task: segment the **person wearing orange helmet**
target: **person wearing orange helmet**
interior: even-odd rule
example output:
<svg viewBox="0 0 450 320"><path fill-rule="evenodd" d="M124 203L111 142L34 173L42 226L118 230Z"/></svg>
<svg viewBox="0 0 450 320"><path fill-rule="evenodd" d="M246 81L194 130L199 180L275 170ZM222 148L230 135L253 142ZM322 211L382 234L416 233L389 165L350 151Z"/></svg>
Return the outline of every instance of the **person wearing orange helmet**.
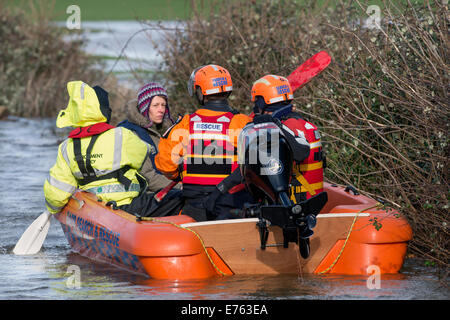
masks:
<svg viewBox="0 0 450 320"><path fill-rule="evenodd" d="M235 217L230 214L230 209L241 208L244 203L250 201L250 195L244 190L244 186L240 184L230 190L222 192L221 182L238 168L237 159L237 142L240 131L252 119L246 115L240 114L229 106L228 98L233 89L233 85L230 73L223 67L214 64L210 64L194 69L188 81L188 91L190 96L195 97L200 106L198 110L181 118L164 134L159 143L159 152L155 159L156 168L170 179L183 181L183 195L186 201L182 213L189 215L198 221L227 219Z"/></svg>
<svg viewBox="0 0 450 320"><path fill-rule="evenodd" d="M319 132L317 126L307 121L298 113L292 111L292 101L294 97L289 81L284 77L276 75L267 75L254 82L251 91L251 101L254 102L254 110L255 117L267 114L269 114L274 118L280 120L284 129L295 137L295 141L300 145L309 147L309 153L303 153L303 160L294 162L294 169L295 179L292 179L290 195L291 199L295 204L306 200L322 192L323 192L323 172L325 160L324 156Z"/></svg>

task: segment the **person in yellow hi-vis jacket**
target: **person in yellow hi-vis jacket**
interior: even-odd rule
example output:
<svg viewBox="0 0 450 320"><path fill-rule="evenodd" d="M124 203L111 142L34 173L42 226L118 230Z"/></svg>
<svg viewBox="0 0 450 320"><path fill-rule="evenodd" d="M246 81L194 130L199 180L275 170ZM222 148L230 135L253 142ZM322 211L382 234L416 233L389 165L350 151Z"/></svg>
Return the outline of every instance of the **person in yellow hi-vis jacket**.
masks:
<svg viewBox="0 0 450 320"><path fill-rule="evenodd" d="M149 154L150 147L130 130L120 127L110 126L111 111L107 92L99 86L92 87L81 81L72 81L67 84L68 93L70 97L67 108L59 112L56 123L57 127L75 127L66 140L59 145L56 163L50 170L49 175L44 184L44 193L46 206L49 212L55 214L62 210L73 193L79 189L93 193L99 198L121 209L140 216L155 216L159 214L158 205L154 200L152 194L145 194L146 180L138 173ZM167 199L172 197L168 194Z"/></svg>

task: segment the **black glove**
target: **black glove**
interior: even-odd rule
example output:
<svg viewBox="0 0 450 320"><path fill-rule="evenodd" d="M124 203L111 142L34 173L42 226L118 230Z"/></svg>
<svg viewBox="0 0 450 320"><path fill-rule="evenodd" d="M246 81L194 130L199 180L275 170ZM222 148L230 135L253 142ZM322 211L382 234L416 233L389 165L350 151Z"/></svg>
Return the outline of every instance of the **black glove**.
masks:
<svg viewBox="0 0 450 320"><path fill-rule="evenodd" d="M216 201L220 196L226 194L233 187L239 184L242 180L242 176L239 167L233 173L219 183L214 190L204 201L204 206L208 213L212 213L215 206Z"/></svg>
<svg viewBox="0 0 450 320"><path fill-rule="evenodd" d="M216 187L212 193L204 200L204 206L206 210L209 214L212 214L217 200L222 194L222 192Z"/></svg>

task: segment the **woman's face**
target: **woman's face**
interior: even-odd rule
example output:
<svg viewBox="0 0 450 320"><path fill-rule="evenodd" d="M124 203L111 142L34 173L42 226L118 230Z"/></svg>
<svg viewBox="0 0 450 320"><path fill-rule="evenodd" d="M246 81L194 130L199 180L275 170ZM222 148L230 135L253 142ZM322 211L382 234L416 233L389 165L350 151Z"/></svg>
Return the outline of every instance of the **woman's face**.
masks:
<svg viewBox="0 0 450 320"><path fill-rule="evenodd" d="M164 115L166 110L166 101L164 98L159 96L155 96L152 100L150 105L149 108L149 112L148 114L151 121L156 124L159 124L163 122Z"/></svg>

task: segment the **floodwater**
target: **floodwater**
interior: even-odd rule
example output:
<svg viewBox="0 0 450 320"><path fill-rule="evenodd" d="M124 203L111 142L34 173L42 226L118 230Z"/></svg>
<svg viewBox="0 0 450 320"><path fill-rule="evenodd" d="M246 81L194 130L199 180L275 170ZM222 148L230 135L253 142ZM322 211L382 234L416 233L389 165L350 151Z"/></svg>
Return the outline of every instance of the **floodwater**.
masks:
<svg viewBox="0 0 450 320"><path fill-rule="evenodd" d="M172 281L151 279L84 258L72 251L64 235L59 222L53 219L47 238L40 253L32 256L15 256L12 252L14 246L24 231L44 209L43 192L42 187L50 168L56 159L58 142L62 140L61 132L55 132L55 119L28 119L9 117L7 121L0 121L0 229L0 299L9 299L20 300L26 299L65 300L83 299L106 300L145 300L297 300L301 299L314 300L382 299L405 300L427 299L446 300L450 298L449 290L439 280L433 268L427 267L420 260L408 259L399 275L382 275L379 288L369 289L367 276L314 275L270 276L230 276L198 281Z"/></svg>
<svg viewBox="0 0 450 320"><path fill-rule="evenodd" d="M113 73L118 79L121 84L133 88L137 87L150 81L161 81L158 77L158 72L163 66L162 64L163 60L158 50L163 50L164 46L164 39L165 35L170 33L177 29L183 28L183 23L174 21L82 21L80 29L81 33L75 30L70 31L67 38L68 40L83 39L85 44L84 50L90 54L101 58L104 65L102 68L106 73ZM56 22L57 26L66 27L66 22Z"/></svg>

